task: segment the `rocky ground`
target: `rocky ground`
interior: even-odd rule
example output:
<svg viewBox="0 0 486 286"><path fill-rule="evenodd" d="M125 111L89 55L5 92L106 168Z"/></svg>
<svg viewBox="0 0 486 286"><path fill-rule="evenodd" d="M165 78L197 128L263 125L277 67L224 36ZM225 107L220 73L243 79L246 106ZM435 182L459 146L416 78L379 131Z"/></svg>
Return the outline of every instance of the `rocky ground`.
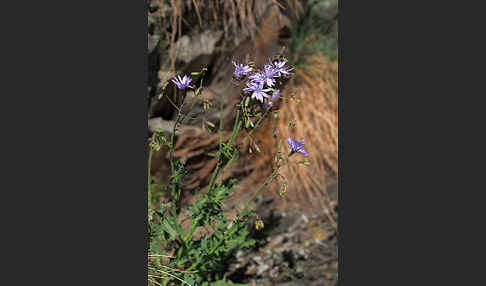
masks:
<svg viewBox="0 0 486 286"><path fill-rule="evenodd" d="M338 275L338 236L336 228L325 213L311 215L296 211L286 211L280 212L270 207L269 202L261 202L259 209L259 214L263 219L265 226L263 230L252 230L252 237L257 240L257 244L253 249L239 252L230 260L227 274L229 279L235 283L249 283L253 285L276 285L280 286L301 285L337 285ZM337 201L337 183L332 183L327 187L331 198Z"/></svg>

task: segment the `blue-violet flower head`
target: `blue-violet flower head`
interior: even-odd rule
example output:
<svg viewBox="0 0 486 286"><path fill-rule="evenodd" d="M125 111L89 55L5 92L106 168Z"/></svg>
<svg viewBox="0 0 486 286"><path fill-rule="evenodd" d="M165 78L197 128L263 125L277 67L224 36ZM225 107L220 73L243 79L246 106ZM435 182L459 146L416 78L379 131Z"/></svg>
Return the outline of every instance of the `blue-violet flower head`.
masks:
<svg viewBox="0 0 486 286"><path fill-rule="evenodd" d="M190 88L194 88L194 87L190 85L192 79L186 75L184 75L182 79L180 75L173 78L172 81L178 88L179 89L184 89L188 87Z"/></svg>
<svg viewBox="0 0 486 286"><path fill-rule="evenodd" d="M289 75L291 68L285 67L284 66L286 63L286 61L278 61L273 64L273 69L277 77L279 77L283 75Z"/></svg>
<svg viewBox="0 0 486 286"><path fill-rule="evenodd" d="M269 89L265 89L263 88L263 84L261 84L254 82L250 82L248 87L243 89L244 91L248 92L252 92L251 98L254 98L258 100L263 103L264 99L265 98L269 97L268 94L265 93L271 90Z"/></svg>
<svg viewBox="0 0 486 286"><path fill-rule="evenodd" d="M260 85L267 84L268 87L272 87L275 83L275 79L274 81L273 76L271 77L267 76L267 74L271 74L271 71L268 71L268 72L264 70L265 71L255 73L247 77L255 83Z"/></svg>
<svg viewBox="0 0 486 286"><path fill-rule="evenodd" d="M233 75L236 79L239 79L246 75L253 70L250 66L246 65L240 64L234 61L232 61L232 62L235 67L235 69Z"/></svg>
<svg viewBox="0 0 486 286"><path fill-rule="evenodd" d="M291 152L292 153L299 153L304 155L308 155L308 154L303 148L304 144L305 146L305 142L304 140L298 141L289 137L287 139Z"/></svg>

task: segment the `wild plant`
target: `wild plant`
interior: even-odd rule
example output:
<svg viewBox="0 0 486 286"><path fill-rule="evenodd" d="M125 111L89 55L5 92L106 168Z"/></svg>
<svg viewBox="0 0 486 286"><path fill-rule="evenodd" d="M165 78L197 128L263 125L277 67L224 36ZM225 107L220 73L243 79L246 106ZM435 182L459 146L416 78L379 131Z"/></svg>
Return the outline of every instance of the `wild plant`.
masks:
<svg viewBox="0 0 486 286"><path fill-rule="evenodd" d="M279 170L288 163L290 158L296 154L307 156L304 140L299 141L289 136L287 142L290 152L284 154L282 147L282 140L279 140L273 172L266 178L262 184L254 189L252 195L239 210L234 218L226 217L224 203L239 187L236 179L222 180L219 173L238 160L240 153L240 146L236 143L238 135L242 133L247 137L255 130L282 99L279 88L292 74L286 58L276 57L267 62L261 70L256 69L251 63L244 64L233 62L235 69L229 84L243 84L240 101L236 106L236 113L231 136L228 140L223 140L222 125L222 107L219 122L219 143L217 152L209 155L218 159L205 192L199 191L195 203L189 206L185 211L180 203L184 178L187 173L185 166L186 162L174 157L174 144L177 130L187 115L182 113L187 93L192 91L196 99L200 96L203 89L203 79L197 87L192 85L192 76L205 76L206 69L186 75L173 77L172 81L178 89L177 113L170 138L166 138L161 130L155 131L149 140L148 181L148 285L234 285L225 283L225 261L236 250L251 247L256 242L248 237L249 232L247 225L250 217L256 217L256 229L264 228L263 221L249 208L251 202L275 179L281 177ZM168 185L163 189L170 194L170 199L156 207L152 205L152 195L153 183L150 170L153 153L159 150L163 145L168 147L171 173ZM279 193L285 195L285 184ZM197 100L195 100L188 110L192 110ZM309 165L308 161L294 162Z"/></svg>

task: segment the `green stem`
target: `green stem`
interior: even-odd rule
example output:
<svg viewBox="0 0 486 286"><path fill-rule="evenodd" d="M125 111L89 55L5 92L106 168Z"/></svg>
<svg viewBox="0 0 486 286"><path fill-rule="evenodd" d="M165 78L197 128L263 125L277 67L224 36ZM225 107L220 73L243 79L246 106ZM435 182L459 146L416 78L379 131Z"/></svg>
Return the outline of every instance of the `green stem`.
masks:
<svg viewBox="0 0 486 286"><path fill-rule="evenodd" d="M198 101L198 100L197 96L193 101L187 113L188 114L183 114L183 118L182 118L181 122L187 118L194 120L199 119L198 117L192 117L188 116L191 112L193 109L195 105Z"/></svg>
<svg viewBox="0 0 486 286"><path fill-rule="evenodd" d="M176 110L182 113L182 112L178 106L177 108L177 105L172 101L168 95L166 95L166 97ZM189 117L189 118L194 120L199 118L193 117ZM188 117L189 116L185 115L184 118Z"/></svg>
<svg viewBox="0 0 486 286"><path fill-rule="evenodd" d="M239 116L240 116L240 111L238 108L235 120L235 122L231 138L230 139L228 142L231 146L232 144L236 138L237 134L238 134L241 127L241 124Z"/></svg>
<svg viewBox="0 0 486 286"><path fill-rule="evenodd" d="M209 192L212 190L214 183L215 180L218 174L221 167L221 161L218 161L217 165L211 177L208 189L208 193Z"/></svg>
<svg viewBox="0 0 486 286"><path fill-rule="evenodd" d="M151 180L152 182L151 175L151 163L153 151L152 147L151 146L149 150L148 167L148 202L150 205L151 199Z"/></svg>
<svg viewBox="0 0 486 286"><path fill-rule="evenodd" d="M224 242L225 241L225 237L223 237L213 248L212 247L208 253L208 255L212 255ZM188 268L187 267L186 271L190 271L194 269L195 268L200 265L200 262L198 262L192 265ZM203 266L208 263L206 262Z"/></svg>
<svg viewBox="0 0 486 286"><path fill-rule="evenodd" d="M174 175L175 173L175 168L173 155L174 147L175 136L177 127L182 116L180 115L182 115L181 111L184 104L185 94L182 98L182 100L180 108L178 111L177 115L172 131L170 144L171 144L169 152L169 158L171 169L171 174ZM176 194L179 186L173 183L171 184L172 190L172 194ZM174 206L176 202L174 200ZM176 208L174 208L175 212Z"/></svg>
<svg viewBox="0 0 486 286"><path fill-rule="evenodd" d="M223 128L223 118L224 100L224 94L225 94L227 89L229 88L229 83L225 89L224 93L221 93L220 98L220 111L219 130L222 130Z"/></svg>
<svg viewBox="0 0 486 286"><path fill-rule="evenodd" d="M180 117L180 111L178 114L172 130L171 138L170 143L171 144L169 154L169 158L171 167L172 175L175 171L175 168L173 160L174 141L175 138L176 128L177 125Z"/></svg>
<svg viewBox="0 0 486 286"><path fill-rule="evenodd" d="M244 214L247 210L250 202L254 200L259 193L268 185L278 172L280 168L287 164L288 163L288 159L295 153L293 152L291 152L287 157L287 158L282 161L283 162L277 165L277 166L272 173L268 176L264 182L255 193L251 196L249 200L248 199L243 210L243 212Z"/></svg>
<svg viewBox="0 0 486 286"><path fill-rule="evenodd" d="M190 229L186 236L183 239L183 241L186 242L191 238L192 238L193 234L195 231L197 227L198 221L195 221L194 223L193 221Z"/></svg>
<svg viewBox="0 0 486 286"><path fill-rule="evenodd" d="M269 110L265 111L264 115L259 119L252 130L250 130L250 132L245 136L244 140L246 140L257 128L264 118L265 118L269 111L267 111Z"/></svg>
<svg viewBox="0 0 486 286"><path fill-rule="evenodd" d="M249 203L254 200L259 193L268 185L277 173L279 170L284 164L280 165L278 165L274 170L266 179L264 182L254 194L248 199L242 212L242 213L246 213L247 209L248 211Z"/></svg>
<svg viewBox="0 0 486 286"><path fill-rule="evenodd" d="M238 108L237 112L234 126L231 138L230 139L227 144L228 147L232 147L232 145L240 129L241 125L240 119L239 117L240 111ZM208 189L208 192L210 192L214 186L214 182L218 175L223 163L221 157L218 161L217 165L211 177ZM230 164L232 160L230 160L224 169L228 168L227 167L229 163ZM220 146L219 148L221 151L222 145L222 143L220 142ZM221 141L222 135L220 133L220 141Z"/></svg>

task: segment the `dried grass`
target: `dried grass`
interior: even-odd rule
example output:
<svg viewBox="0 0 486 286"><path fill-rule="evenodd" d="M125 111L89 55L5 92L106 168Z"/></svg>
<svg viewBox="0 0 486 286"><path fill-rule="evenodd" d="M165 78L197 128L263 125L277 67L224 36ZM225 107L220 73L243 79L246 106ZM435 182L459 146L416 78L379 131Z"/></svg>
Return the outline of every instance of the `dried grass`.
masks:
<svg viewBox="0 0 486 286"><path fill-rule="evenodd" d="M337 75L338 67L337 62L329 62L323 55L315 55L308 59L314 64L296 70L292 81L283 88L281 93L283 97L294 97L281 104L278 119L271 119L259 130L254 133L254 140L262 152L248 156L245 168L253 170L244 182L244 186L248 187L260 184L263 180L274 168L273 157L276 152L277 140L270 135L274 132L278 132L278 138L283 139L284 152L289 152L286 140L288 136L300 140L305 139L306 143L305 148L310 156L298 158L294 157L289 161L295 162L282 168L280 174L284 176L289 187L283 200L277 196L278 191L285 184L282 180L274 182L269 188L273 192L267 192L267 196L282 202L284 207L293 207L297 206L301 209L309 208L314 209L318 208L329 209L323 202L329 199L326 190L326 177L333 174L337 174L338 168L338 114ZM294 163L303 159L310 161L312 165L306 166ZM291 119L295 120L296 124L293 128L288 124Z"/></svg>

